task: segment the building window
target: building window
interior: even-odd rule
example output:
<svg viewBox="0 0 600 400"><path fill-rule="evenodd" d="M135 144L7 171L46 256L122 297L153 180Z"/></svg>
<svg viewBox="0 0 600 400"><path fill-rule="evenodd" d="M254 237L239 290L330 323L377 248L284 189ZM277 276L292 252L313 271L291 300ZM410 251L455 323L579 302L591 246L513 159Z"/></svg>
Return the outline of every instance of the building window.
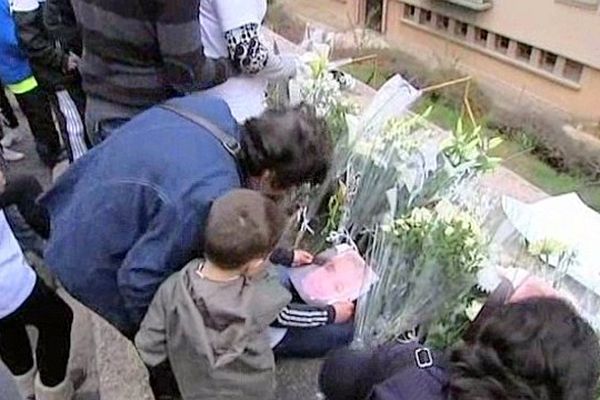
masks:
<svg viewBox="0 0 600 400"><path fill-rule="evenodd" d="M412 5L405 4L404 7L404 15L405 19L415 20L416 11L416 7Z"/></svg>
<svg viewBox="0 0 600 400"><path fill-rule="evenodd" d="M531 59L533 49L532 46L522 43L518 43L517 47L516 58L522 61L529 62Z"/></svg>
<svg viewBox="0 0 600 400"><path fill-rule="evenodd" d="M486 47L489 34L489 33L486 29L476 28L475 31L475 39L476 43L480 45Z"/></svg>
<svg viewBox="0 0 600 400"><path fill-rule="evenodd" d="M504 36L500 35L497 34L495 38L495 50L499 52L505 54L508 52L509 45L510 43L510 39Z"/></svg>
<svg viewBox="0 0 600 400"><path fill-rule="evenodd" d="M579 84L583 70L583 65L575 61L570 60L566 60L563 72L563 77Z"/></svg>
<svg viewBox="0 0 600 400"><path fill-rule="evenodd" d="M574 6L582 8L584 8L592 10L597 10L600 3L600 0L555 0L556 2Z"/></svg>
<svg viewBox="0 0 600 400"><path fill-rule="evenodd" d="M557 67L559 55L536 48L531 45L513 40L507 37L476 26L469 28L469 24L465 22L454 20L453 27L450 31L450 17L408 4L404 4L403 19L414 21L428 29L432 27L441 32L449 32L459 39L471 42L481 47L481 51L489 54L488 41L496 52L509 56L513 60L528 64L529 68L536 68L540 71L546 71L556 76L576 83L580 82L583 73L584 65L572 60L561 58ZM469 32L469 29L473 29L473 38ZM561 66L564 59L564 68ZM568 2L577 0L564 0ZM535 54L535 60L531 59ZM562 71L557 70L562 67Z"/></svg>
<svg viewBox="0 0 600 400"><path fill-rule="evenodd" d="M422 9L421 10L419 17L419 23L424 25L428 25L431 24L432 18L432 13L430 10L426 10Z"/></svg>
<svg viewBox="0 0 600 400"><path fill-rule="evenodd" d="M456 23L454 31L455 35L462 38L466 38L468 30L468 24L460 21L456 21Z"/></svg>
<svg viewBox="0 0 600 400"><path fill-rule="evenodd" d="M440 30L447 31L449 27L449 17L441 15L438 14L436 17L436 28Z"/></svg>
<svg viewBox="0 0 600 400"><path fill-rule="evenodd" d="M557 61L557 55L553 53L549 52L543 51L542 56L540 60L540 67L544 70L548 71L549 72L553 72Z"/></svg>

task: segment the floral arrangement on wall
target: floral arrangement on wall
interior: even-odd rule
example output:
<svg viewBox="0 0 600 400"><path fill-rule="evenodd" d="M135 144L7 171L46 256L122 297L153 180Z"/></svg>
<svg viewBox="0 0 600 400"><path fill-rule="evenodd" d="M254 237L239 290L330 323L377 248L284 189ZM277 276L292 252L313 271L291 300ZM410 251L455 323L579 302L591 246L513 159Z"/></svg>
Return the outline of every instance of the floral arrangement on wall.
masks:
<svg viewBox="0 0 600 400"><path fill-rule="evenodd" d="M357 315L356 343L360 345L376 345L393 339L417 327L423 332L431 330L442 346L460 336L462 326L441 320L456 310L463 316L473 300L469 294L476 282L476 274L486 261L487 241L482 225L485 218L458 195L484 172L494 167L499 161L488 156L489 150L499 144L500 140L486 138L480 128L469 130L459 123L454 132L442 133L427 122L428 111L417 116L396 105L406 101L397 97L398 89L380 101L376 109L357 114L327 70L328 61L321 58L311 63L311 74L297 83L300 100L315 106L317 112L327 120L337 143L331 176L319 190L309 189L308 212L303 213L303 237L309 236L315 251L344 242L358 249L380 278L367 294L358 300Z"/></svg>

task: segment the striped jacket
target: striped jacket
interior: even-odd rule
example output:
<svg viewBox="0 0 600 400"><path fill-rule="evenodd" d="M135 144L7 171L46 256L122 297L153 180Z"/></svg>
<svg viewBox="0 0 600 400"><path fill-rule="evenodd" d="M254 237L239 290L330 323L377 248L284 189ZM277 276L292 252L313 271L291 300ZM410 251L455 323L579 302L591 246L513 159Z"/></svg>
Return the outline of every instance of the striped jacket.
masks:
<svg viewBox="0 0 600 400"><path fill-rule="evenodd" d="M235 71L228 59L210 59L204 56L199 24L199 0L72 0L73 9L81 30L84 52L81 70L84 89L90 98L97 99L123 110L131 110L122 118L131 118L134 114L172 97L196 90L210 88L227 80Z"/></svg>
<svg viewBox="0 0 600 400"><path fill-rule="evenodd" d="M335 308L331 305L323 307L314 306L303 303L293 288L292 291L293 301L288 304L279 314L271 326L285 328L313 328L334 323L336 317ZM281 248L277 248L272 253L269 261L273 264L288 267L292 266L294 254L292 250Z"/></svg>

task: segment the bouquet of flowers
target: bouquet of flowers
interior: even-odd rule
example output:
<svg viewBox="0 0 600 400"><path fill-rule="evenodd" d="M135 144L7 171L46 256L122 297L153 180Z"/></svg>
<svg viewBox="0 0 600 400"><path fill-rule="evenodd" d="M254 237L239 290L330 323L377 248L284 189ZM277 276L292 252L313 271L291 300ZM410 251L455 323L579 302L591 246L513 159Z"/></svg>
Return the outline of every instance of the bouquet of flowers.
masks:
<svg viewBox="0 0 600 400"><path fill-rule="evenodd" d="M376 345L393 339L418 326L428 328L440 317L453 311L460 306L466 294L476 282L477 273L486 260L486 241L479 224L471 214L443 201L433 209L420 207L382 227L377 232L370 258L380 279L369 293L359 301L356 339L359 344Z"/></svg>
<svg viewBox="0 0 600 400"><path fill-rule="evenodd" d="M290 82L290 100L292 104L303 102L314 107L318 116L325 118L328 124L330 132L334 140L338 140L346 136L348 131L348 127L346 118L348 114L356 113L356 106L343 95L342 88L339 81L329 72L329 61L326 56L314 54L310 54L306 57L309 68L309 73L305 75L300 74L297 78Z"/></svg>
<svg viewBox="0 0 600 400"><path fill-rule="evenodd" d="M370 107L355 119L342 111L345 131L336 137L337 144L329 180L312 194L302 227L322 240L319 248L346 243L359 250L378 275L380 281L358 300L356 342L367 345L382 343L417 326L428 328L439 326L440 317L455 309L462 313L472 302L467 295L475 283L475 276L485 259L487 243L480 229L483 219L467 205L474 198L463 195L467 188L472 188L480 173L493 167L498 161L487 156L488 150L499 143L499 139L487 139L479 128L468 130L460 122L454 132L442 131L427 122L428 111L420 115L407 114L407 107L420 95L398 76L382 88ZM341 94L326 83L325 64L314 64L312 80L301 85L300 93L303 101L314 104L329 121L335 120ZM442 336L453 337L457 329L453 326L442 329ZM321 229L312 229L310 224L316 224L321 216Z"/></svg>

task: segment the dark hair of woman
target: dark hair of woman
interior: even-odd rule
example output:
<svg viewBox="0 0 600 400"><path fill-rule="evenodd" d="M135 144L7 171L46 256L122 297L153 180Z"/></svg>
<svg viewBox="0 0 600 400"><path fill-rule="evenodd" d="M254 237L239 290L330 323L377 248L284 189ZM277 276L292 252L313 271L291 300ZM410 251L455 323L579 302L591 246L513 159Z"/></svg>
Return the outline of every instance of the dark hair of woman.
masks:
<svg viewBox="0 0 600 400"><path fill-rule="evenodd" d="M269 110L259 117L248 120L245 124L247 132L242 139L245 166L250 176L260 176L264 171L269 170L274 174L274 185L282 189L306 183L321 183L325 178L329 169L333 152L331 139L325 121L317 116L312 108L304 105L295 107L281 110Z"/></svg>
<svg viewBox="0 0 600 400"><path fill-rule="evenodd" d="M450 399L456 400L594 400L600 372L600 350L599 339L588 323L565 301L553 298L536 298L521 302L505 304L484 322L472 341L461 345L452 352L450 368Z"/></svg>

